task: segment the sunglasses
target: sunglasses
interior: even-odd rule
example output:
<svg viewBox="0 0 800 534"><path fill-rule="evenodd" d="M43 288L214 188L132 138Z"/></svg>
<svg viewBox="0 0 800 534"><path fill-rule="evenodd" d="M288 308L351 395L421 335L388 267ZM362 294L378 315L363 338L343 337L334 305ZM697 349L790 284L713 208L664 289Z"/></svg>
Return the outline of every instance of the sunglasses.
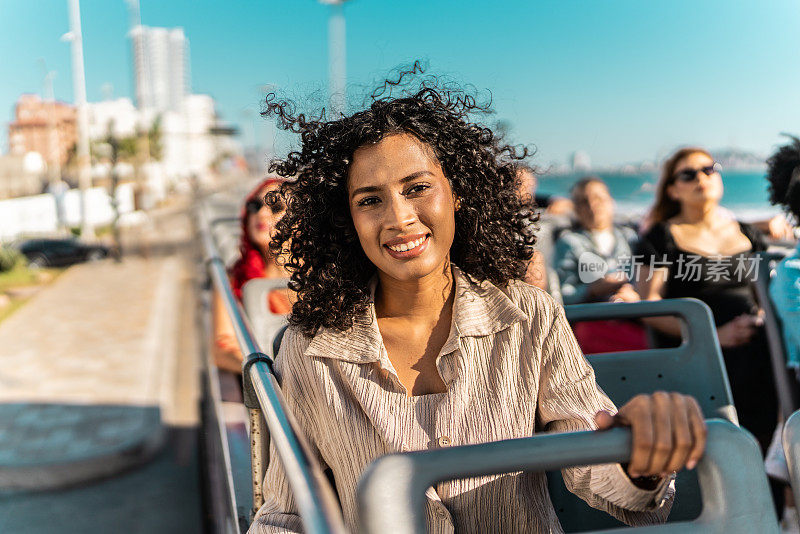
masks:
<svg viewBox="0 0 800 534"><path fill-rule="evenodd" d="M688 183L696 180L698 172L701 172L707 176L717 173L721 170L721 165L715 162L711 165L705 166L698 169L686 169L674 175L674 180L678 182Z"/></svg>
<svg viewBox="0 0 800 534"><path fill-rule="evenodd" d="M269 208L274 215L282 213L286 208L285 202L279 197L277 195L267 194L267 196L263 198L252 199L246 202L245 209L248 214L256 214L265 206Z"/></svg>

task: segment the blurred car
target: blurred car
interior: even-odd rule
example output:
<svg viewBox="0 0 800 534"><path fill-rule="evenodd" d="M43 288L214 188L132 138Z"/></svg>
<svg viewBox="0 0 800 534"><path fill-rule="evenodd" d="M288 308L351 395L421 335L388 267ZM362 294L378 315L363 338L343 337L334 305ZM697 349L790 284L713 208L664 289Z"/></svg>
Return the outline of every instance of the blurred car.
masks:
<svg viewBox="0 0 800 534"><path fill-rule="evenodd" d="M90 244L84 243L74 238L42 238L23 241L18 246L18 250L27 257L29 268L35 268L65 266L84 261L97 261L107 257L110 251L109 247L101 244Z"/></svg>

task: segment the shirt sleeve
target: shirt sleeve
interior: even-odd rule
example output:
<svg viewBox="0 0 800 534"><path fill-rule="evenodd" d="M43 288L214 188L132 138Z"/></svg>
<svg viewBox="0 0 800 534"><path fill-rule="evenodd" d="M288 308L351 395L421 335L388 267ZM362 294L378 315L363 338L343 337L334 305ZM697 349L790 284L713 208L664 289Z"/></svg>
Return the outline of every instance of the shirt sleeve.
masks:
<svg viewBox="0 0 800 534"><path fill-rule="evenodd" d="M256 514L247 534L269 534L300 533L304 531L298 509L287 480L282 464L272 440L269 449L269 461L262 487L265 501ZM318 448L303 423L304 419L301 415L297 401L299 397L296 381L292 379L294 372L287 369L302 356L304 346L301 341L303 335L291 329L286 332L286 338L275 361L275 368L287 406L304 435L309 450L319 463L322 470L326 467Z"/></svg>
<svg viewBox="0 0 800 534"><path fill-rule="evenodd" d="M588 284L581 282L579 275L579 257L580 251L574 240L569 239L569 233L567 233L558 239L555 246L554 259L554 263L561 287L562 298L565 304L573 304L587 302Z"/></svg>
<svg viewBox="0 0 800 534"><path fill-rule="evenodd" d="M552 327L543 344L537 416L538 423L547 430L566 432L596 430L594 416L597 411L606 410L616 414L616 407L597 385L594 372L582 354L561 307L557 307ZM674 498L674 476L665 478L654 490L643 490L634 485L618 463L566 468L561 471L567 488L594 508L602 510L629 525L643 525L666 521Z"/></svg>

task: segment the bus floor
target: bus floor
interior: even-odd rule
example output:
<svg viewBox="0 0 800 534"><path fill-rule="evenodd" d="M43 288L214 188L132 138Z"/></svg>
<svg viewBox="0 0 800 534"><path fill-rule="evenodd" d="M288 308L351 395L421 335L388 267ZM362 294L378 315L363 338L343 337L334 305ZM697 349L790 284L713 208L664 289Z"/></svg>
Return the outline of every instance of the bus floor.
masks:
<svg viewBox="0 0 800 534"><path fill-rule="evenodd" d="M168 427L165 446L150 462L107 479L56 491L0 494L0 532L7 534L41 534L57 532L61 534L90 534L121 533L128 534L199 533L203 531L203 517L198 448L199 431L197 427Z"/></svg>

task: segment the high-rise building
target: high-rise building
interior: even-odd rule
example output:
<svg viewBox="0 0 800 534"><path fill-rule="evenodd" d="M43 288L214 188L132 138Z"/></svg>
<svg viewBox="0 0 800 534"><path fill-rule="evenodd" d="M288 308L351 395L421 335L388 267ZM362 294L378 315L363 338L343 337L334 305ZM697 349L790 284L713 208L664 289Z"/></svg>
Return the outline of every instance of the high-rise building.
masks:
<svg viewBox="0 0 800 534"><path fill-rule="evenodd" d="M181 111L185 96L189 92L190 84L188 66L188 42L182 28L159 28L138 25L131 32L133 50L136 102L138 109L158 112L171 111Z"/></svg>

